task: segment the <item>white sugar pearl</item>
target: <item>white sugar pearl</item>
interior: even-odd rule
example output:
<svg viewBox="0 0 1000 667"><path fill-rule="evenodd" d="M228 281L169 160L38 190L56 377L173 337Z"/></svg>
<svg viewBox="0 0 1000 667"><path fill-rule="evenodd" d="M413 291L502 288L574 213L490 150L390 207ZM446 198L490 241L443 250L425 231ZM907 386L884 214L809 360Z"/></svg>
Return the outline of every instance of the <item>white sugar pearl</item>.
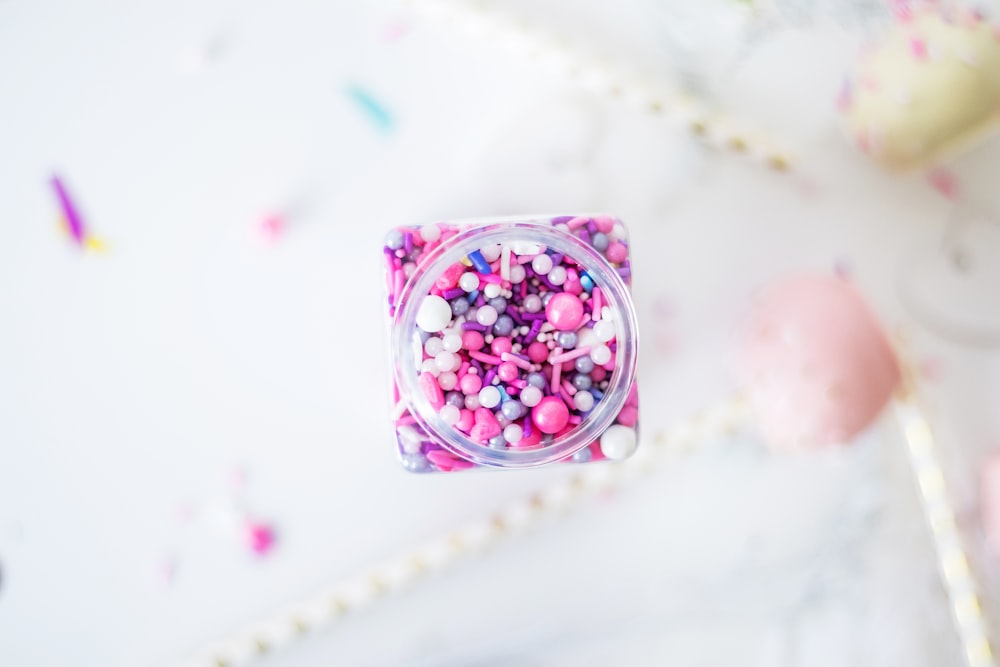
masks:
<svg viewBox="0 0 1000 667"><path fill-rule="evenodd" d="M526 297L523 303L523 307L527 312L534 313L541 311L543 303L540 297L534 293Z"/></svg>
<svg viewBox="0 0 1000 667"><path fill-rule="evenodd" d="M446 404L439 410L439 415L444 422L448 425L451 426L455 424L459 421L461 415L458 407L451 404Z"/></svg>
<svg viewBox="0 0 1000 667"><path fill-rule="evenodd" d="M436 336L432 336L424 343L424 350L429 357L436 357L443 349L443 343L442 339Z"/></svg>
<svg viewBox="0 0 1000 667"><path fill-rule="evenodd" d="M500 285L493 283L489 283L484 287L483 291L485 298L492 299L500 296L502 289Z"/></svg>
<svg viewBox="0 0 1000 667"><path fill-rule="evenodd" d="M454 371L461 365L461 359L457 354L445 351L442 351L434 357L436 365L441 372Z"/></svg>
<svg viewBox="0 0 1000 667"><path fill-rule="evenodd" d="M609 236L613 240L623 240L627 238L627 234L622 224L616 223L613 227L611 232Z"/></svg>
<svg viewBox="0 0 1000 667"><path fill-rule="evenodd" d="M592 348L590 355L595 364L602 366L610 361L612 354L610 349L608 346L601 344Z"/></svg>
<svg viewBox="0 0 1000 667"><path fill-rule="evenodd" d="M461 335L454 333L447 333L442 340L442 345L444 350L450 352L458 352L462 346L462 340Z"/></svg>
<svg viewBox="0 0 1000 667"><path fill-rule="evenodd" d="M554 285L561 285L565 283L567 278L567 272L564 266L557 266L552 268L548 275L549 281Z"/></svg>
<svg viewBox="0 0 1000 667"><path fill-rule="evenodd" d="M536 274L544 275L549 273L553 267L553 263L550 256L544 254L540 254L533 258L532 263L532 268Z"/></svg>
<svg viewBox="0 0 1000 667"><path fill-rule="evenodd" d="M452 316L451 307L445 299L436 295L429 295L424 298L419 307L416 318L416 324L421 329L433 333L441 331L451 322Z"/></svg>
<svg viewBox="0 0 1000 667"><path fill-rule="evenodd" d="M480 249L480 252L485 260L490 263L495 261L500 258L501 252L501 248L499 244L491 244Z"/></svg>
<svg viewBox="0 0 1000 667"><path fill-rule="evenodd" d="M576 348L587 347L594 347L600 343L595 333L592 328L583 327L577 331L578 339Z"/></svg>
<svg viewBox="0 0 1000 667"><path fill-rule="evenodd" d="M471 292L479 288L480 282L479 276L471 272L467 272L462 274L459 280L459 287L466 292Z"/></svg>
<svg viewBox="0 0 1000 667"><path fill-rule="evenodd" d="M404 452L412 454L420 451L422 444L422 439L418 431L414 427L407 425L397 427L397 433L400 445Z"/></svg>
<svg viewBox="0 0 1000 667"><path fill-rule="evenodd" d="M523 428L517 424L511 424L503 429L503 436L506 441L510 443L516 443L523 439Z"/></svg>
<svg viewBox="0 0 1000 667"><path fill-rule="evenodd" d="M441 389L445 391L453 390L457 384L457 375L451 371L440 372L438 379L438 383Z"/></svg>
<svg viewBox="0 0 1000 667"><path fill-rule="evenodd" d="M480 407L480 403L478 395L475 394L465 395L465 405L466 409L474 411Z"/></svg>
<svg viewBox="0 0 1000 667"><path fill-rule="evenodd" d="M614 311L608 306L603 306L601 312L601 320L613 321L616 319Z"/></svg>
<svg viewBox="0 0 1000 667"><path fill-rule="evenodd" d="M499 391L496 387L491 385L481 389L478 396L479 402L482 407L489 408L491 409L499 405L501 398Z"/></svg>
<svg viewBox="0 0 1000 667"><path fill-rule="evenodd" d="M627 458L636 450L637 444L636 432L633 428L618 424L610 426L601 436L600 441L600 446L603 454L608 458L614 460L621 460Z"/></svg>
<svg viewBox="0 0 1000 667"><path fill-rule="evenodd" d="M433 242L439 240L441 235L440 228L435 224L431 224L420 227L419 231L422 238L428 242Z"/></svg>
<svg viewBox="0 0 1000 667"><path fill-rule="evenodd" d="M491 326L498 320L498 312L491 306L486 305L478 309L476 315L476 321L480 324L486 326Z"/></svg>
<svg viewBox="0 0 1000 667"><path fill-rule="evenodd" d="M513 265L510 269L510 280L512 284L518 284L524 281L526 277L526 269L521 265Z"/></svg>
<svg viewBox="0 0 1000 667"><path fill-rule="evenodd" d="M421 372L428 372L436 376L440 373L439 369L434 358L430 358L423 361L421 365Z"/></svg>
<svg viewBox="0 0 1000 667"><path fill-rule="evenodd" d="M606 343L616 336L615 324L611 321L605 320L602 319L594 324L593 331L598 341Z"/></svg>
<svg viewBox="0 0 1000 667"><path fill-rule="evenodd" d="M534 407L542 400L542 393L540 389L531 385L530 385L521 390L520 395L520 399L523 405L527 407Z"/></svg>
<svg viewBox="0 0 1000 667"><path fill-rule="evenodd" d="M574 395L573 400L576 409L582 412L586 412L592 409L595 401L593 395L587 391L579 391Z"/></svg>

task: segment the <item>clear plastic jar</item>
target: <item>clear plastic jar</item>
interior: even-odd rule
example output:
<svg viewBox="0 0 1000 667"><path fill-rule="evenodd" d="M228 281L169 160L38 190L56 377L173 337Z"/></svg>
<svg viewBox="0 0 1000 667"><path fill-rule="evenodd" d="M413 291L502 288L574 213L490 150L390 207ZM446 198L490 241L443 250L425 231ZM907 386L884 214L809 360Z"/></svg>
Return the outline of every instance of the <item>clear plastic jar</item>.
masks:
<svg viewBox="0 0 1000 667"><path fill-rule="evenodd" d="M394 398L393 419L400 458L405 468L417 472L450 471L482 466L509 468L531 467L558 461L580 462L626 458L636 448L638 400L635 379L638 345L638 329L630 291L631 275L627 234L621 222L608 216L563 216L473 220L391 229L384 248Z"/></svg>

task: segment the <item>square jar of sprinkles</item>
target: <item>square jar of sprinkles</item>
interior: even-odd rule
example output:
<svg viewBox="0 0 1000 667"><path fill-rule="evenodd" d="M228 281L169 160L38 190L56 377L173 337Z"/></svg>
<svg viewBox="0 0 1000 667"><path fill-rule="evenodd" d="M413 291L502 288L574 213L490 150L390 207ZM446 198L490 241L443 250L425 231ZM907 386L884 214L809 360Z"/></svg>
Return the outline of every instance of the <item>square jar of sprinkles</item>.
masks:
<svg viewBox="0 0 1000 667"><path fill-rule="evenodd" d="M636 382L638 328L631 292L630 250L625 226L615 217L600 215L488 219L442 222L389 230L383 250L392 369L392 419L400 462L412 472L450 472L478 467L523 468L558 462L580 463L628 458L636 449L638 436L638 396Z"/></svg>

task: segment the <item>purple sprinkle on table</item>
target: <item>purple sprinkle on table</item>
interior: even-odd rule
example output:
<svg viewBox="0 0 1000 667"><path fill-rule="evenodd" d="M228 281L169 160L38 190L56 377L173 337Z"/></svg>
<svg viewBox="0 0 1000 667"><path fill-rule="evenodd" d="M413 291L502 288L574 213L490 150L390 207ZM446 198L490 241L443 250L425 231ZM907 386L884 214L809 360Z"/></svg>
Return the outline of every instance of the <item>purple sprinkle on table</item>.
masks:
<svg viewBox="0 0 1000 667"><path fill-rule="evenodd" d="M487 327L476 322L464 322L462 325L462 330L465 331L473 330L481 332L485 332L487 329Z"/></svg>
<svg viewBox="0 0 1000 667"><path fill-rule="evenodd" d="M552 224L563 224L567 223L572 220L577 216L558 216L551 219Z"/></svg>
<svg viewBox="0 0 1000 667"><path fill-rule="evenodd" d="M454 288L443 291L441 295L444 299L450 301L465 294L464 290L460 288Z"/></svg>
<svg viewBox="0 0 1000 667"><path fill-rule="evenodd" d="M78 244L82 244L85 240L85 235L84 223L67 190L59 177L54 175L50 181L56 193L58 199L69 230L73 238Z"/></svg>

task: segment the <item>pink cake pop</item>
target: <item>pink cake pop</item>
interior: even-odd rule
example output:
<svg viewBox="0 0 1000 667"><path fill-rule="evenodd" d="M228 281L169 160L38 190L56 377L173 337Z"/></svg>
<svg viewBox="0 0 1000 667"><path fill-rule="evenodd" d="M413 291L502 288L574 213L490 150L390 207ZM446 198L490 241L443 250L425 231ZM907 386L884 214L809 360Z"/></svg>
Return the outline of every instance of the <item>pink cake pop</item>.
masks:
<svg viewBox="0 0 1000 667"><path fill-rule="evenodd" d="M850 283L838 277L812 274L788 278L766 289L748 319L741 346L740 369L763 434L770 443L778 447L798 447L844 443L866 428L880 413L900 381L900 370L895 354L879 324L859 294Z"/></svg>

